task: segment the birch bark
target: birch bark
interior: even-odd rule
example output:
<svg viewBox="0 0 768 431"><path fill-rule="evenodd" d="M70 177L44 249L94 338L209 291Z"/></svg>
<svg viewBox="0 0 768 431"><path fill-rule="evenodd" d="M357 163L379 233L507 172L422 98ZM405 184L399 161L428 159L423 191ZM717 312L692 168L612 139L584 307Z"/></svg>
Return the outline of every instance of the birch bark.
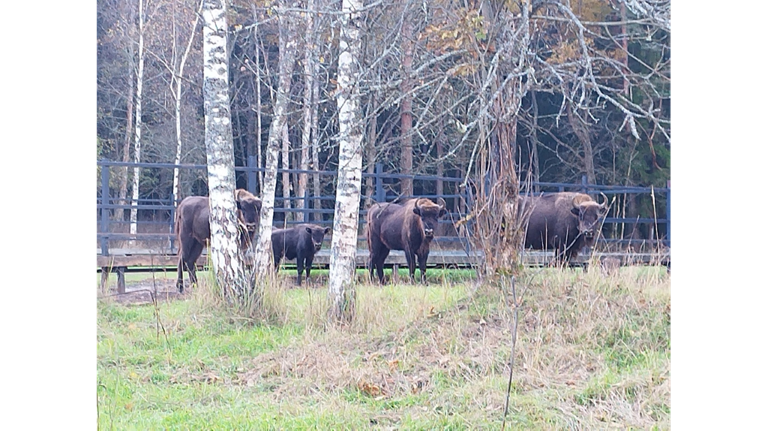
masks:
<svg viewBox="0 0 768 431"><path fill-rule="evenodd" d="M271 237L274 209L277 178L278 160L282 132L287 120L287 110L289 101L291 80L296 54L296 44L295 33L292 28L292 13L285 11L289 8L295 9L297 3L293 2L287 6L285 1L281 1L278 10L279 40L280 45L278 66L279 83L267 145L265 157L265 173L263 181L261 213L259 235L255 251L255 265L256 279L261 280L273 274L271 246Z"/></svg>
<svg viewBox="0 0 768 431"><path fill-rule="evenodd" d="M139 10L139 29L138 54L139 60L136 78L137 82L136 93L136 122L134 134L134 163L140 163L141 159L141 143L142 121L142 103L143 81L145 56L144 43L144 25L145 17L143 7L144 0L139 0L138 4ZM135 235L137 232L137 209L139 194L140 169L137 165L133 170L132 203L132 207L130 213L130 234ZM133 247L135 242L131 241Z"/></svg>
<svg viewBox="0 0 768 431"><path fill-rule="evenodd" d="M203 86L205 117L205 142L207 156L211 235L210 254L216 279L225 297L234 292L242 299L248 285L238 245L239 235L235 199L234 151L230 110L228 72L226 4L225 0L204 0L202 14L204 24L203 29L204 81Z"/></svg>
<svg viewBox="0 0 768 431"><path fill-rule="evenodd" d="M356 266L355 261L357 244L363 149L362 145L363 131L360 108L359 69L359 60L361 51L360 28L362 24L362 15L358 12L363 6L362 0L343 0L339 48L337 105L339 122L339 157L338 178L330 259L329 284L329 296L331 300L330 319L338 323L351 320L354 315L355 297L354 283Z"/></svg>

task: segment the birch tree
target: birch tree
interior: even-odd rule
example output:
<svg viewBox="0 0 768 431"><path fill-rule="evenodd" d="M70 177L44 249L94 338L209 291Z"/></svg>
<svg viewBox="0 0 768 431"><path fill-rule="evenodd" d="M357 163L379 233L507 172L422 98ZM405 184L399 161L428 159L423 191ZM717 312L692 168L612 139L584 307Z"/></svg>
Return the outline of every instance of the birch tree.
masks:
<svg viewBox="0 0 768 431"><path fill-rule="evenodd" d="M234 162L234 153L230 109L228 77L227 36L227 9L226 0L204 0L202 13L204 24L203 30L204 78L205 140L207 157L211 239L210 246L210 253L215 276L224 296L227 297L233 292L242 298L248 286L238 245L239 228L236 214Z"/></svg>
<svg viewBox="0 0 768 431"><path fill-rule="evenodd" d="M271 246L271 237L277 179L278 159L283 128L286 126L288 105L290 96L291 80L296 54L297 45L293 23L293 13L287 10L297 8L295 1L287 6L285 1L281 1L278 6L279 44L280 45L278 67L279 81L265 157L265 172L262 191L262 205L260 222L259 237L256 245L255 264L255 271L257 280L261 280L273 274Z"/></svg>
<svg viewBox="0 0 768 431"><path fill-rule="evenodd" d="M400 109L401 122L400 127L401 151L401 173L408 175L413 175L413 137L411 133L413 117L412 109L413 99L413 84L411 76L412 72L413 54L414 49L413 44L413 30L411 14L409 12L408 3L405 4L403 11L401 34L401 40L403 76L400 86L400 90L402 94L402 98ZM413 196L413 180L410 178L401 178L401 194L407 196Z"/></svg>
<svg viewBox="0 0 768 431"><path fill-rule="evenodd" d="M134 130L134 163L140 163L141 159L141 143L142 121L142 104L144 73L145 52L144 47L144 32L145 16L143 6L144 0L138 0L139 18L138 47L138 68L136 76L136 89L135 118L136 122ZM137 232L137 208L139 196L140 168L136 165L133 170L132 203L132 207L130 213L130 234L134 236Z"/></svg>
<svg viewBox="0 0 768 431"><path fill-rule="evenodd" d="M172 77L171 84L171 89L175 103L174 107L176 139L176 152L174 162L177 166L181 163L182 149L181 124L181 113L182 87L184 68L195 37L200 15L199 12L202 7L202 1L200 6L195 14L195 18L186 47L178 63L178 72L176 69L176 38L174 33L173 42L173 59L174 63L171 68ZM180 173L178 168L175 168L173 178L173 195L176 200L180 198L179 181ZM175 34L175 28L176 16L174 13L174 32Z"/></svg>
<svg viewBox="0 0 768 431"><path fill-rule="evenodd" d="M338 177L330 260L329 283L329 295L331 302L329 314L332 321L342 322L351 320L354 314L355 298L354 282L355 280L357 240L362 170L363 149L362 145L363 131L360 108L359 65L361 49L360 31L362 24L362 17L359 11L363 5L362 0L342 0L342 9L339 47L337 100L339 125L339 154Z"/></svg>
<svg viewBox="0 0 768 431"><path fill-rule="evenodd" d="M290 194L291 188L290 174L288 171L290 168L290 142L287 121L283 125L281 134L282 138L281 159L283 172L282 175L282 192L284 212L284 227L287 227L287 222L292 219Z"/></svg>
<svg viewBox="0 0 768 431"><path fill-rule="evenodd" d="M314 10L315 6L314 0L307 0L307 9L304 60L304 74L303 117L300 157L299 169L304 171L309 169L309 160L310 156L309 151L311 145L313 108L316 109L312 96L315 78L313 58L316 47L315 42ZM304 199L306 192L308 180L308 174L303 172L299 174L296 195L300 199L296 201L296 209L304 209ZM307 223L310 219L304 214L301 219Z"/></svg>

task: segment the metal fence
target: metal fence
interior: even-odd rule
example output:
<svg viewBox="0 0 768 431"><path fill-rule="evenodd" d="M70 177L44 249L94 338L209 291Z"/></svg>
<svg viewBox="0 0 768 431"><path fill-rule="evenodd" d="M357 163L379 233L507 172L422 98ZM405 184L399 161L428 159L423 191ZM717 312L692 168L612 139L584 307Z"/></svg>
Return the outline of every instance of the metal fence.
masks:
<svg viewBox="0 0 768 431"><path fill-rule="evenodd" d="M97 214L98 220L97 243L102 255L110 255L110 242L121 241L154 242L170 253L176 253L174 229L175 209L180 199L171 192L169 197L164 199L139 198L138 202L122 203L110 190L110 173L113 168L121 167L149 169L207 170L206 165L118 162L100 159L96 164L100 169L100 191L97 195ZM449 215L440 221L444 233L434 239L446 247L456 247L468 250L470 246L465 236L460 236L454 227L454 222L466 216L473 206L472 187L459 187L465 178L427 175L407 175L384 172L382 164L377 164L374 173L363 173L363 185L360 214L362 227L367 213L367 195L375 202L390 201L398 197L397 186L402 178L413 179L414 190L432 190L438 181L442 181L448 193L421 193L417 196L436 200L441 198L445 200ZM640 225L652 225L653 237L641 241L655 247L661 245L669 247L671 238L671 188L636 187L588 184L585 176L579 184L543 182L535 182L530 185L544 194L561 191L579 191L595 196L603 193L609 197L619 195L645 195L654 197L654 215L643 217L606 217L601 242L622 245L630 244L638 240L611 237L612 226L623 225L633 227ZM312 196L308 187L304 197L275 197L275 222L285 224L308 223L331 226L334 211L335 195ZM248 157L248 165L234 168L240 183L245 183L245 188L259 197L257 174L265 169L257 167L253 157ZM137 208L141 216L137 222L137 234L123 232L130 222L126 220L118 221L109 216L111 212ZM293 175L305 173L309 176L336 177L337 171L287 170L278 169L278 178L285 172ZM294 202L303 200L303 208L295 208ZM368 178L373 179L370 191L365 184ZM284 208L285 199L291 201L291 209Z"/></svg>

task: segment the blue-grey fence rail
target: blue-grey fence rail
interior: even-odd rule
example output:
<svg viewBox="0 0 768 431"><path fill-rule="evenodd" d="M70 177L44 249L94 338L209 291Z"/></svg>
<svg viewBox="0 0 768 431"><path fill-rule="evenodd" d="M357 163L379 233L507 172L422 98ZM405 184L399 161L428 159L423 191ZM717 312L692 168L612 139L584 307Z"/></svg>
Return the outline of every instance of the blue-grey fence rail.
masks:
<svg viewBox="0 0 768 431"><path fill-rule="evenodd" d="M98 221L97 240L102 255L110 255L109 241L142 240L168 241L170 252L176 253L174 227L176 206L180 200L171 193L169 197L164 199L139 198L138 202L121 203L119 198L110 194L110 175L113 168L122 167L152 169L207 170L206 165L120 162L105 160L99 160L96 165L100 168L100 192L97 198L97 213ZM653 217L606 217L605 226L624 224L632 226L647 224L653 225L656 233L652 239L636 240L603 236L601 242L626 244L639 241L654 245L662 244L669 247L671 239L671 187L659 188L588 184L584 176L578 184L546 182L535 182L530 185L545 194L557 191L579 191L593 195L603 193L607 196L625 194L664 196L666 205L664 217L657 214ZM285 218L285 213L302 214L294 220L289 220L287 224L311 222L323 225L332 225L334 195L311 196L308 188L304 197L289 197L289 201L304 200L303 208L284 208L285 197L275 196L275 213L277 218ZM399 196L387 185L393 185L399 180L405 178L426 182L462 183L463 177L442 177L427 175L407 175L384 172L382 164L377 164L374 173L363 173L363 184L369 178L373 178L373 190L364 190L361 206L360 217L363 224L367 211L363 208L367 193L371 193L371 199L376 202L392 201ZM453 186L457 193L418 195L435 200L441 198L451 203L448 217L439 222L450 225L465 216L472 205L473 199L471 186L459 192L459 186ZM146 213L150 211L165 213L160 220L138 220L136 225L145 227L141 233L133 234L113 231L117 225L129 225L129 220L113 220L110 216L111 211L133 209ZM258 173L265 169L257 167L253 157L249 157L248 166L235 167L236 174L244 175L247 189L258 196ZM286 170L278 169L278 177L284 172L291 174L305 174L335 177L338 172L290 169ZM437 243L455 243L468 250L470 246L466 237L450 236L436 237ZM314 208L313 201L328 202L327 207ZM150 225L160 226L161 233L155 229L145 229ZM660 234L658 227L664 225L666 235Z"/></svg>

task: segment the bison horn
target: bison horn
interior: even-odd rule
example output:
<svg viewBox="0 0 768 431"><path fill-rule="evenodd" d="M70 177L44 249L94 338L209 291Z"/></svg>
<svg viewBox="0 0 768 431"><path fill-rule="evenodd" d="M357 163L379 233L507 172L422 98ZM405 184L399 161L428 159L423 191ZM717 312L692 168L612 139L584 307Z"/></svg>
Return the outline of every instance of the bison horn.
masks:
<svg viewBox="0 0 768 431"><path fill-rule="evenodd" d="M437 203L443 208L445 208L447 205L445 200L441 197L439 197Z"/></svg>
<svg viewBox="0 0 768 431"><path fill-rule="evenodd" d="M603 203L602 201L601 206L605 207L606 206L609 204L609 198L602 192L600 192L600 194L603 198Z"/></svg>

